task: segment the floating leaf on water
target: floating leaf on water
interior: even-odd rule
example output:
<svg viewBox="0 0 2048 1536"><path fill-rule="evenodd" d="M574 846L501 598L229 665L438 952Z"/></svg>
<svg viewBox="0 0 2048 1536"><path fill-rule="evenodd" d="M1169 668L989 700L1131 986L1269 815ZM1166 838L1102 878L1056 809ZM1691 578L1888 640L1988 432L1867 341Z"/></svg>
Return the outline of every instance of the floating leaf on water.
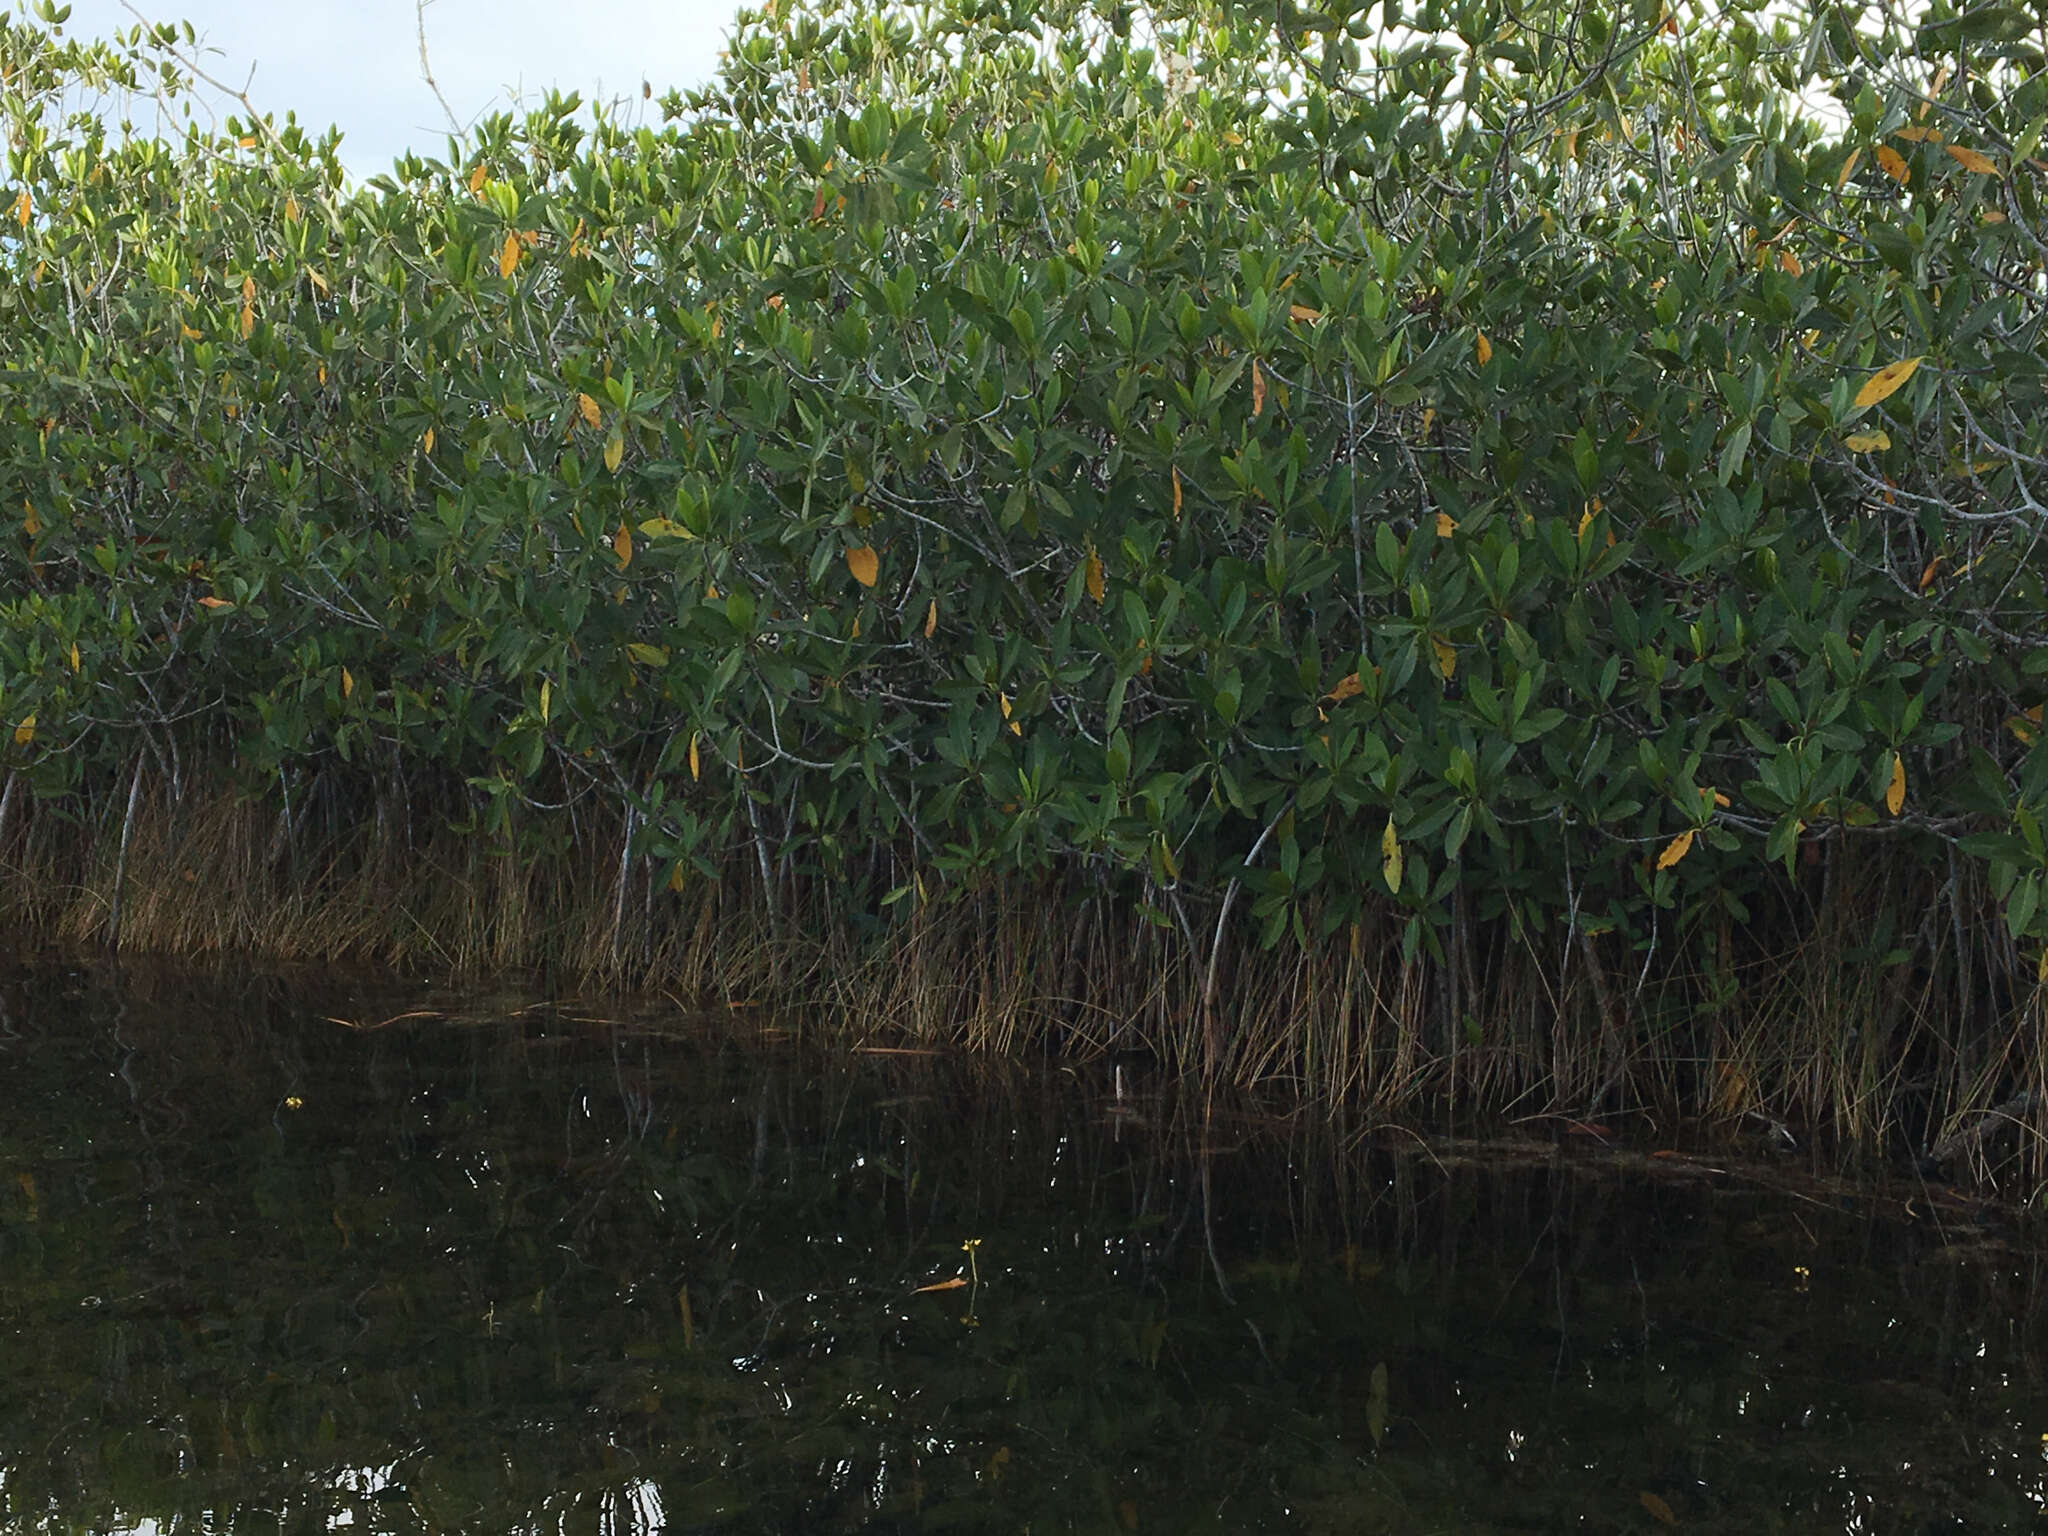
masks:
<svg viewBox="0 0 2048 1536"><path fill-rule="evenodd" d="M1859 410L1884 401L1897 391L1911 377L1923 360L1923 356L1915 356L1888 364L1872 375L1859 390L1853 401L1854 407Z"/></svg>
<svg viewBox="0 0 2048 1536"><path fill-rule="evenodd" d="M1368 1431L1376 1448L1382 1445L1387 1427L1389 1407L1389 1375L1387 1365L1383 1361L1375 1364L1370 1374L1366 1409Z"/></svg>
<svg viewBox="0 0 2048 1536"><path fill-rule="evenodd" d="M949 1279L916 1288L914 1294L949 1291L966 1287L968 1282L964 1277L956 1276Z"/></svg>
<svg viewBox="0 0 2048 1536"><path fill-rule="evenodd" d="M1661 871L1673 867L1689 853L1694 841L1695 833L1693 829L1687 829L1669 841L1656 857L1656 868Z"/></svg>
<svg viewBox="0 0 2048 1536"><path fill-rule="evenodd" d="M1676 1516L1667 1503L1654 1493L1647 1491L1639 1492L1639 1503L1650 1516L1661 1524L1674 1526L1678 1523Z"/></svg>
<svg viewBox="0 0 2048 1536"><path fill-rule="evenodd" d="M872 547L863 545L848 549L845 557L848 568L855 580L865 587L871 588L875 586L878 579L879 562L877 553Z"/></svg>

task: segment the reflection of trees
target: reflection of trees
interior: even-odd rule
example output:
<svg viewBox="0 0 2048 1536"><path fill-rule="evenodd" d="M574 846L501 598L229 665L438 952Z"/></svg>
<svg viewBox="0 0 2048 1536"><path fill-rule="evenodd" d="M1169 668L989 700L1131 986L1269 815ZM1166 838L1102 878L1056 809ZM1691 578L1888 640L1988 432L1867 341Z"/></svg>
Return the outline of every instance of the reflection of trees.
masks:
<svg viewBox="0 0 2048 1536"><path fill-rule="evenodd" d="M1149 1102L1150 1126L1091 1118L1092 1097L1065 1077L886 1056L827 1061L532 1012L509 1026L446 1020L355 1035L315 1019L382 1014L253 984L238 995L40 975L9 986L0 1151L0 1468L10 1529L138 1520L310 1530L346 1508L358 1529L810 1530L968 1528L1430 1530L1641 1528L1647 1492L1699 1529L1913 1528L1958 1513L1975 1530L2020 1523L2021 1495L2040 1496L2038 1260L2016 1252L1943 1253L1925 1232L1829 1192L1744 1193L1666 1160L1658 1178L1536 1157L1440 1168L1420 1156L1337 1151L1323 1132L1198 1123ZM968 1270L960 1244L976 1236L978 1287L914 1292ZM1213 1221L1203 1222L1198 1148L1210 1152ZM1208 1271L1208 1226L1236 1304Z"/></svg>

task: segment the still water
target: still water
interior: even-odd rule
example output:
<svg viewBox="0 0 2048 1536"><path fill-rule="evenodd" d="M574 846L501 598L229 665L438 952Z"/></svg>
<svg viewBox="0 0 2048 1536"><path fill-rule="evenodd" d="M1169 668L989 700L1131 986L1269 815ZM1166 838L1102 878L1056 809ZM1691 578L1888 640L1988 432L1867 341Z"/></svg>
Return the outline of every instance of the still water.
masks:
<svg viewBox="0 0 2048 1536"><path fill-rule="evenodd" d="M1583 1137L1423 1144L1171 1103L1134 1074L1120 1103L1109 1070L813 1051L745 1022L708 1028L652 1008L624 1015L471 997L401 1019L407 1000L314 983L40 970L0 977L0 1528L10 1532L1005 1532L1980 1531L2032 1529L2048 1495L2042 1265L2029 1236L1988 1225L1936 1190L1833 1186L1792 1165L1598 1150Z"/></svg>

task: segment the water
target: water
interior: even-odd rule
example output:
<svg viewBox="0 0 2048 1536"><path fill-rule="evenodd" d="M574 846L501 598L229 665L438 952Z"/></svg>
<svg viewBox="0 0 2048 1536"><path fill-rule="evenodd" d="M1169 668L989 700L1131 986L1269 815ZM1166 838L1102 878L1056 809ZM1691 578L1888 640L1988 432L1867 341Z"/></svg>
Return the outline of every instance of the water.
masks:
<svg viewBox="0 0 2048 1536"><path fill-rule="evenodd" d="M613 1020L480 998L370 1030L404 1002L320 985L42 970L0 979L0 1528L10 1532L1659 1531L1983 1531L2032 1528L2048 1491L2040 1255L1938 1191L1837 1188L1798 1169L1540 1145L1342 1141L1326 1128L1177 1109L1140 1079L1118 1105L1108 1071L821 1053L647 1012Z"/></svg>

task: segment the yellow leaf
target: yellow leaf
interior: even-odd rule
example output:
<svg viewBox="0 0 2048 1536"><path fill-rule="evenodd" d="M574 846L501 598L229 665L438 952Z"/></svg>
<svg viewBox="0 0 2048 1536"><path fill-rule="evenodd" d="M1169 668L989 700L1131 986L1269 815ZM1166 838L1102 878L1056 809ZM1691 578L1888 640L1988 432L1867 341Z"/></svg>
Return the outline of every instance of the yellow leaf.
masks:
<svg viewBox="0 0 2048 1536"><path fill-rule="evenodd" d="M331 291L329 282L320 271L307 267L307 278L323 297L328 295Z"/></svg>
<svg viewBox="0 0 2048 1536"><path fill-rule="evenodd" d="M523 247L516 232L508 232L500 249L497 263L499 276L503 279L509 279L513 274L518 264Z"/></svg>
<svg viewBox="0 0 2048 1536"><path fill-rule="evenodd" d="M182 338L186 340L199 340L203 336L200 331L181 321L180 330Z"/></svg>
<svg viewBox="0 0 2048 1536"><path fill-rule="evenodd" d="M488 181L488 171L486 165L480 162L473 169L468 179L468 189L473 194L479 194Z"/></svg>
<svg viewBox="0 0 2048 1536"><path fill-rule="evenodd" d="M1340 703L1362 693L1363 687L1361 679L1357 671L1343 676L1324 697L1327 702Z"/></svg>
<svg viewBox="0 0 2048 1536"><path fill-rule="evenodd" d="M1945 152L1967 170L1980 175L1999 176L1996 164L1988 157L1976 150L1956 145L1943 145Z"/></svg>
<svg viewBox="0 0 2048 1536"><path fill-rule="evenodd" d="M327 371L325 365L321 363L317 370L317 380L320 385L324 386L327 378Z"/></svg>
<svg viewBox="0 0 2048 1536"><path fill-rule="evenodd" d="M544 679L539 690L539 709L544 722L551 719L552 692L550 680Z"/></svg>
<svg viewBox="0 0 2048 1536"><path fill-rule="evenodd" d="M199 604L203 607L216 610L232 608L235 604L230 600L224 599L217 596L209 595L198 599Z"/></svg>
<svg viewBox="0 0 2048 1536"><path fill-rule="evenodd" d="M1434 407L1426 407L1422 415L1417 436L1418 442L1427 440L1436 412Z"/></svg>
<svg viewBox="0 0 2048 1536"><path fill-rule="evenodd" d="M1918 590L1925 592L1933 584L1940 567L1947 561L1944 555L1936 555L1929 560L1924 567L1918 583Z"/></svg>
<svg viewBox="0 0 2048 1536"><path fill-rule="evenodd" d="M1442 538L1450 538L1459 526L1456 520L1447 513L1439 511L1436 515L1435 523L1437 537Z"/></svg>
<svg viewBox="0 0 2048 1536"><path fill-rule="evenodd" d="M1180 474L1177 467L1172 467L1172 515L1176 521L1181 517L1183 504L1183 488Z"/></svg>
<svg viewBox="0 0 2048 1536"><path fill-rule="evenodd" d="M33 207L31 195L25 188L18 195L15 207L15 216L20 227L26 229L32 219Z"/></svg>
<svg viewBox="0 0 2048 1536"><path fill-rule="evenodd" d="M284 209L284 215L288 222L299 222L302 216L302 210L295 196L288 194Z"/></svg>
<svg viewBox="0 0 2048 1536"><path fill-rule="evenodd" d="M699 733L693 732L690 740L688 752L688 768L693 781L699 780L701 767L699 747L700 737Z"/></svg>
<svg viewBox="0 0 2048 1536"><path fill-rule="evenodd" d="M252 275L245 274L241 284L240 293L244 304L252 303L255 295L255 287Z"/></svg>
<svg viewBox="0 0 2048 1536"><path fill-rule="evenodd" d="M1106 591L1106 583L1103 563L1091 544L1087 551L1085 566L1085 583L1089 596L1099 604L1103 602Z"/></svg>
<svg viewBox="0 0 2048 1536"><path fill-rule="evenodd" d="M1796 255L1791 250L1780 250L1778 259L1780 267L1788 274L1796 278L1803 275L1803 266Z"/></svg>
<svg viewBox="0 0 2048 1536"><path fill-rule="evenodd" d="M1010 720L1012 713L1012 706L1009 696L1005 693L999 693L999 703L1002 716L1005 721Z"/></svg>
<svg viewBox="0 0 2048 1536"><path fill-rule="evenodd" d="M1442 677L1447 681L1454 677L1457 661L1456 652L1452 645L1441 639L1432 637L1432 644L1438 669Z"/></svg>
<svg viewBox="0 0 2048 1536"><path fill-rule="evenodd" d="M938 607L935 597L930 603L924 625L923 633L926 639L933 637L938 621Z"/></svg>
<svg viewBox="0 0 2048 1536"><path fill-rule="evenodd" d="M352 696L354 685L353 679L349 669L344 666L341 670L340 678L341 692L344 700Z"/></svg>
<svg viewBox="0 0 2048 1536"><path fill-rule="evenodd" d="M1662 1524L1676 1526L1677 1517L1668 1504L1653 1492L1643 1491L1639 1493L1639 1501L1644 1509L1653 1519Z"/></svg>
<svg viewBox="0 0 2048 1536"><path fill-rule="evenodd" d="M631 530L623 518L613 537L612 546L622 569L630 565L634 551Z"/></svg>
<svg viewBox="0 0 2048 1536"><path fill-rule="evenodd" d="M1875 152L1875 157L1880 168L1886 175L1901 185L1905 184L1909 176L1908 167L1902 157L1888 145L1878 146Z"/></svg>
<svg viewBox="0 0 2048 1536"><path fill-rule="evenodd" d="M1290 305L1289 314L1292 320L1305 323L1313 322L1322 319L1322 314L1319 310L1297 303Z"/></svg>
<svg viewBox="0 0 2048 1536"><path fill-rule="evenodd" d="M1860 410L1883 401L1896 392L1913 374L1924 359L1921 355L1890 363L1873 374L1859 390L1853 401L1854 408Z"/></svg>
<svg viewBox="0 0 2048 1536"><path fill-rule="evenodd" d="M1693 829L1687 829L1669 841L1657 856L1656 867L1659 871L1671 868L1683 859L1689 852L1693 844L1695 833Z"/></svg>
<svg viewBox="0 0 2048 1536"><path fill-rule="evenodd" d="M81 668L81 659L78 646L74 640L69 647L68 658L71 669L76 674Z"/></svg>
<svg viewBox="0 0 2048 1536"><path fill-rule="evenodd" d="M1575 533L1577 537L1583 538L1587 531L1591 527L1596 513L1594 508L1590 504L1584 509L1576 527Z"/></svg>
<svg viewBox="0 0 2048 1536"><path fill-rule="evenodd" d="M1887 433L1880 429L1871 432L1852 435L1844 439L1844 445L1852 452L1869 452L1890 448L1890 440Z"/></svg>
<svg viewBox="0 0 2048 1536"><path fill-rule="evenodd" d="M1857 148L1850 151L1843 164L1837 178L1836 188L1838 192L1843 188L1853 171L1860 157L1861 149Z"/></svg>
<svg viewBox="0 0 2048 1536"><path fill-rule="evenodd" d="M1264 377L1258 362L1255 358L1252 363L1251 381L1253 404L1253 417L1256 421L1262 413L1266 398L1266 387Z"/></svg>
<svg viewBox="0 0 2048 1536"><path fill-rule="evenodd" d="M686 526L666 518L655 518L643 521L638 526L638 532L652 539L669 538L692 539L696 537Z"/></svg>
<svg viewBox="0 0 2048 1536"><path fill-rule="evenodd" d="M875 550L868 546L859 546L847 550L845 558L849 571L862 586L872 588L877 582L879 565L878 556Z"/></svg>
<svg viewBox="0 0 2048 1536"><path fill-rule="evenodd" d="M660 647L640 642L631 642L626 648L630 658L637 663L652 666L664 666L668 660L668 653Z"/></svg>
<svg viewBox="0 0 2048 1536"><path fill-rule="evenodd" d="M431 456L435 443L435 430L430 426L424 432L421 440L423 452Z"/></svg>
<svg viewBox="0 0 2048 1536"><path fill-rule="evenodd" d="M1475 355L1478 363L1483 366L1489 362L1493 354L1493 349L1489 339L1483 331L1477 334L1475 345Z"/></svg>
<svg viewBox="0 0 2048 1536"><path fill-rule="evenodd" d="M1380 845L1383 857L1382 874L1390 892L1398 894L1403 870L1403 856L1394 823L1390 818L1383 831Z"/></svg>
<svg viewBox="0 0 2048 1536"><path fill-rule="evenodd" d="M1915 143L1930 141L1941 143L1942 135L1938 129L1919 124L1913 124L1896 129L1892 136L1904 142Z"/></svg>
<svg viewBox="0 0 2048 1536"><path fill-rule="evenodd" d="M1989 224L2001 224L2006 222L2006 215L2000 210L1987 208L1983 210L1980 216L1982 222Z"/></svg>
<svg viewBox="0 0 2048 1536"><path fill-rule="evenodd" d="M39 518L30 502L25 499L23 503L24 509L23 526L25 534L32 539L38 536L42 528Z"/></svg>
<svg viewBox="0 0 2048 1536"><path fill-rule="evenodd" d="M603 453L603 462L607 472L616 473L622 461L624 444L622 431L615 431L607 440Z"/></svg>
<svg viewBox="0 0 2048 1536"><path fill-rule="evenodd" d="M13 734L13 740L16 746L26 747L32 743L36 728L36 717L32 712L15 727Z"/></svg>
<svg viewBox="0 0 2048 1536"><path fill-rule="evenodd" d="M576 398L577 409L586 425L595 430L601 423L601 410L599 404L589 394L579 392Z"/></svg>
<svg viewBox="0 0 2048 1536"><path fill-rule="evenodd" d="M1890 782L1884 799L1888 813L1895 817L1901 813L1906 793L1906 775L1902 758L1894 752Z"/></svg>
<svg viewBox="0 0 2048 1536"><path fill-rule="evenodd" d="M666 888L672 892L680 892L684 885L683 867L679 862L671 869ZM690 1327L687 1321L687 1293L685 1292L684 1306L686 1315L685 1336L687 1348L690 1334Z"/></svg>

